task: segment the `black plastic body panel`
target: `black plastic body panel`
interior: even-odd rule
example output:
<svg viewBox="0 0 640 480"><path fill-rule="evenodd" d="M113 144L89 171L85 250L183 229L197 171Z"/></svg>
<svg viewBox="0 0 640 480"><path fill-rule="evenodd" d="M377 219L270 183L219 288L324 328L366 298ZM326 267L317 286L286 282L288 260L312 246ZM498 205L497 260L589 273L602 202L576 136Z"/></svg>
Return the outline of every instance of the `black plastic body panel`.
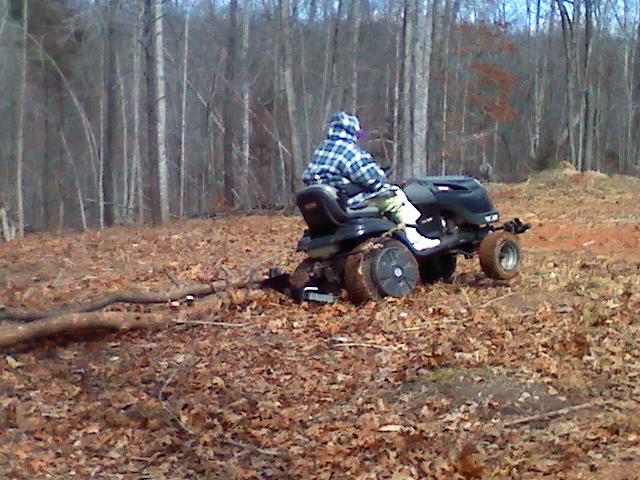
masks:
<svg viewBox="0 0 640 480"><path fill-rule="evenodd" d="M381 218L362 218L360 219L354 219L339 227L330 233L325 235L315 235L310 232L305 233L298 243L297 251L308 251L327 246L349 241L353 241L357 239L357 244L369 238L380 235L397 227L395 223L389 220Z"/></svg>
<svg viewBox="0 0 640 480"><path fill-rule="evenodd" d="M498 214L490 200L485 188L474 178L461 176L433 176L414 179L403 185L403 189L408 198L422 213L421 219L433 217L444 212L451 212L463 222L475 225L483 225L489 223L487 218Z"/></svg>

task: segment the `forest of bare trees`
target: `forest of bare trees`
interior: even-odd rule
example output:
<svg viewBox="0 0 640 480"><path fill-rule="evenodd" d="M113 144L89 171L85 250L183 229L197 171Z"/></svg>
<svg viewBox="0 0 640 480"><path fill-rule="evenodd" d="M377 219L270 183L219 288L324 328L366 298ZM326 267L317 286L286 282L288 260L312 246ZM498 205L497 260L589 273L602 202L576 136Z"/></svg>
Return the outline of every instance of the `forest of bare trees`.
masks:
<svg viewBox="0 0 640 480"><path fill-rule="evenodd" d="M96 228L131 222L163 223L171 217L205 215L228 209L271 208L290 205L308 156L322 137L325 121L333 110L356 111L369 134L365 145L379 161L393 167L395 178L428 174L477 174L480 164L490 164L499 181L517 180L566 160L580 168L635 175L640 158L640 2L629 0L227 0L0 0L0 205L14 217L20 235L31 229Z"/></svg>

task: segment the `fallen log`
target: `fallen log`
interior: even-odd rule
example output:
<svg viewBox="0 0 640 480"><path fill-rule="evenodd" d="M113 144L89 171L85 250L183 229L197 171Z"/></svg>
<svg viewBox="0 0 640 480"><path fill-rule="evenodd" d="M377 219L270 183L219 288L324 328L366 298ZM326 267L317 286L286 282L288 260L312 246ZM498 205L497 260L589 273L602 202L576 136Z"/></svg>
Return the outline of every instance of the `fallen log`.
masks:
<svg viewBox="0 0 640 480"><path fill-rule="evenodd" d="M81 331L108 329L119 331L144 328L161 328L173 324L182 324L197 323L189 319L207 317L233 306L252 302L265 296L265 292L261 290L238 290L234 291L226 291L218 297L197 305L185 315L184 321L174 319L175 315L171 315L166 312L158 313L139 313L110 311L106 312L90 312L65 314L24 323L7 322L0 326L0 349L35 340L60 334L75 333ZM200 322L205 324L214 322Z"/></svg>
<svg viewBox="0 0 640 480"><path fill-rule="evenodd" d="M107 295L94 301L72 305L66 305L55 309L40 311L20 310L8 309L0 307L0 321L5 320L19 322L30 322L65 315L80 313L94 312L116 303L149 304L167 303L183 299L188 296L201 297L213 294L221 290L246 288L255 285L261 285L264 281L253 280L231 283L224 281L217 281L210 284L202 284L179 288L163 292L123 291Z"/></svg>
<svg viewBox="0 0 640 480"><path fill-rule="evenodd" d="M292 295L290 279L288 274L279 273L266 279L255 279L232 282L224 280L215 281L210 284L199 284L175 289L164 292L122 291L113 293L93 301L71 305L67 305L49 310L26 310L8 309L0 305L0 321L29 322L65 315L80 313L94 312L116 303L145 304L156 304L167 303L182 300L188 296L197 297L203 297L223 291L248 288L271 289L283 293L288 296Z"/></svg>
<svg viewBox="0 0 640 480"><path fill-rule="evenodd" d="M155 314L112 312L93 312L89 313L78 313L62 315L53 318L17 325L13 324L0 326L0 349L24 342L30 341L63 333L71 333L85 330L108 329L121 331L142 328L163 327L169 324L169 317L165 314Z"/></svg>

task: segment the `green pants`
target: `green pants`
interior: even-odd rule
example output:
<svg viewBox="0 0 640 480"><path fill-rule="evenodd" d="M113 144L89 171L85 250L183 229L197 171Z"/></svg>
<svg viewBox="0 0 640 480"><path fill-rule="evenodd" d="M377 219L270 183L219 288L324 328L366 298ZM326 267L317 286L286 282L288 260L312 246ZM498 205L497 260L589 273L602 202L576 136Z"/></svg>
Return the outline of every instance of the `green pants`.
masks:
<svg viewBox="0 0 640 480"><path fill-rule="evenodd" d="M395 189L388 192L379 197L375 197L369 200L368 203L375 206L383 212L388 213L390 218L396 223L401 224L415 225L421 214L410 202L403 191L399 189Z"/></svg>

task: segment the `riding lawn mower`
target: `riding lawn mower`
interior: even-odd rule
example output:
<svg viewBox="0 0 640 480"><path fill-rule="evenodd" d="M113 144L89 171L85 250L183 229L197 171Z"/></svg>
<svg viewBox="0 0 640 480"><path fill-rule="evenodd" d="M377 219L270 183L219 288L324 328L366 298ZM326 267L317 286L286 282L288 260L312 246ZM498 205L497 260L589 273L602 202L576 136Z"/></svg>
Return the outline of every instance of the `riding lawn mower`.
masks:
<svg viewBox="0 0 640 480"><path fill-rule="evenodd" d="M348 207L344 195L336 188L325 185L310 185L298 192L296 200L307 226L297 248L308 256L289 278L299 300L333 301L343 287L353 303L358 304L388 296L403 297L412 291L420 280L430 283L435 281L451 279L456 269L458 256L471 257L478 254L481 269L488 277L498 280L508 280L518 275L522 256L517 236L531 227L516 218L502 223L484 187L475 178L462 176L432 176L407 180L398 185L422 214L415 226L423 236L440 239L440 245L426 250L417 251L407 239L403 228L384 216L378 209L366 203Z"/></svg>

